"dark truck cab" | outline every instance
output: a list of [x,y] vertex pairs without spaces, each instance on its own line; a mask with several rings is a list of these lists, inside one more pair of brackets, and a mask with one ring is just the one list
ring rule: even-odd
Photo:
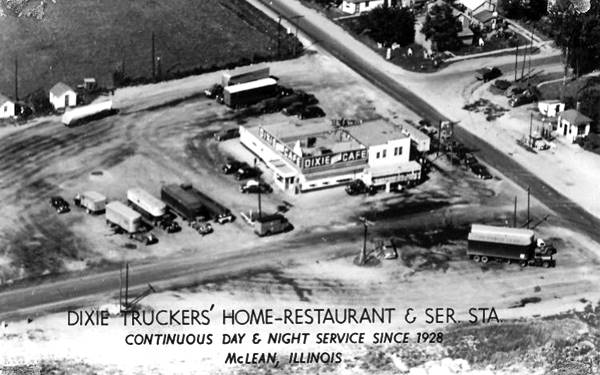
[[536,239],[534,231],[529,229],[520,228],[502,227],[478,224],[473,224],[470,232],[468,235],[468,245],[467,254],[473,261],[485,263],[491,260],[509,262],[518,262],[522,267],[529,266],[555,267],[556,262],[553,257],[557,252],[555,248],[551,245],[546,244],[542,239]]

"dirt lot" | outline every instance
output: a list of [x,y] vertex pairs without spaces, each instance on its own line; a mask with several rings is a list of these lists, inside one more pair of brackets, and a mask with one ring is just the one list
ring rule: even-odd
[[[2,17],[0,28],[0,91],[6,95],[14,93],[14,58],[19,58],[19,89],[21,98],[39,88],[47,90],[59,80],[73,85],[81,82],[84,77],[96,77],[101,84],[108,84],[107,80],[118,67],[124,67],[125,76],[134,77],[151,77],[151,33],[156,33],[156,55],[161,58],[162,72],[165,76],[195,69],[215,70],[244,59],[247,63],[254,60],[277,58],[277,25],[243,0],[206,0],[200,5],[192,0],[175,0],[168,3],[149,0],[124,1],[112,0],[101,1],[87,0],[72,2],[59,0],[48,4],[42,21],[30,18]],[[281,46],[281,56],[289,56],[291,48],[290,40],[284,37]]]

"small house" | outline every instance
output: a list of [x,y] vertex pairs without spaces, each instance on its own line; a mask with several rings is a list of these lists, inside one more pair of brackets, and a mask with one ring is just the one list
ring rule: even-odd
[[587,137],[590,131],[590,125],[592,121],[590,118],[580,113],[579,110],[571,109],[559,113],[558,118],[557,131],[557,135],[566,137],[570,142],[574,142],[578,139]]
[[12,118],[16,117],[16,103],[12,100],[4,95],[0,94],[0,119]]
[[561,112],[565,111],[565,103],[558,101],[538,101],[538,109],[541,114],[546,117],[555,117]]
[[364,0],[343,0],[342,4],[342,8],[341,8],[344,13],[353,14],[357,14],[370,11],[378,7],[383,6],[385,0],[372,0],[368,1]]
[[50,103],[52,104],[55,110],[64,109],[68,107],[72,107],[76,106],[77,102],[77,93],[70,87],[64,83],[59,82],[50,89],[49,98]]

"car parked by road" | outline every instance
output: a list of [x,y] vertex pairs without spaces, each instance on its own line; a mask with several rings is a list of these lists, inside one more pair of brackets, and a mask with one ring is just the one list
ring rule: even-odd
[[130,233],[129,238],[142,243],[146,245],[149,245],[154,244],[158,242],[158,239],[153,233],[149,232],[138,232],[134,233]]
[[250,166],[244,163],[235,173],[235,178],[238,180],[242,180],[257,177],[260,175],[260,171],[256,168]]
[[223,129],[218,132],[214,133],[214,137],[218,142],[239,137],[240,136],[239,131],[239,127],[235,126],[236,127],[230,127]]
[[70,207],[68,203],[65,199],[60,196],[52,196],[50,199],[50,203],[51,205],[59,214],[68,212],[70,211]]
[[272,188],[269,184],[255,180],[249,180],[244,184],[240,186],[240,191],[243,193],[259,193],[263,194],[270,193],[274,190]]
[[196,230],[197,232],[203,236],[204,236],[213,232],[213,229],[211,224],[207,222],[195,221],[190,224],[192,228]]
[[475,164],[470,166],[471,171],[479,178],[486,180],[492,178],[492,175],[491,175],[486,167],[480,164]]
[[352,195],[365,194],[373,195],[377,192],[376,191],[375,187],[373,185],[367,186],[364,182],[363,180],[357,179],[350,182],[347,186],[346,184],[345,190],[348,195]]
[[485,82],[495,79],[501,76],[502,74],[501,70],[499,68],[495,67],[486,67],[476,71],[475,76],[477,80],[481,80]]
[[324,117],[326,115],[322,108],[321,108],[317,106],[309,106],[304,108],[297,114],[298,118],[303,119],[307,119]]
[[240,162],[236,160],[230,159],[222,166],[222,170],[224,174],[231,174],[235,173],[239,169],[243,167],[249,167],[246,163]]

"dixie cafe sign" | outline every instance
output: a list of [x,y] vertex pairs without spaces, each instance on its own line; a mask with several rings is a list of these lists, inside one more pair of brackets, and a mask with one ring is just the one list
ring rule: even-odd
[[259,136],[263,139],[276,150],[280,151],[282,155],[302,169],[309,169],[333,164],[343,162],[349,162],[357,160],[367,160],[368,154],[366,147],[363,149],[353,150],[317,156],[306,157],[302,158],[291,149],[261,127],[259,127]]

